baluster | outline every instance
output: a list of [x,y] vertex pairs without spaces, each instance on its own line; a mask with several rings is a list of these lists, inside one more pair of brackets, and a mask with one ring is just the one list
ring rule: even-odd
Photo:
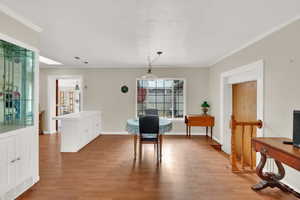
[[250,135],[250,141],[251,139],[250,144],[250,163],[251,161],[250,166],[251,170],[253,170],[254,166],[253,165],[253,148],[252,144],[253,132],[253,125],[250,126],[251,130]]
[[231,159],[232,171],[235,172],[239,171],[237,166],[236,151],[236,147],[235,143],[236,137],[235,133],[236,129],[236,122],[234,118],[234,116],[232,116],[231,119],[231,132],[232,130],[231,137]]
[[241,161],[242,169],[244,170],[245,167],[244,162],[245,162],[244,159],[244,153],[245,155],[244,148],[244,137],[245,127],[246,126],[242,125],[242,137],[241,152]]

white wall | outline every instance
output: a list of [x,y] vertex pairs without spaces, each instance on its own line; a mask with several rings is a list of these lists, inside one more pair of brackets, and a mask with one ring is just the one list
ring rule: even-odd
[[10,17],[4,13],[0,11],[0,26],[1,28],[0,33],[10,37],[21,42],[25,43],[30,46],[38,48],[39,46],[40,39],[39,37],[39,33],[34,31],[28,27]]
[[80,85],[80,80],[78,79],[59,79],[59,83],[58,83],[60,90],[75,90],[75,88],[76,84]]
[[[146,69],[44,69],[42,68],[40,72],[40,90],[41,108],[46,110],[47,106],[47,77],[50,75],[83,75],[83,86],[87,85],[87,89],[83,89],[83,110],[101,110],[103,119],[103,131],[106,132],[113,133],[124,132],[127,119],[135,117],[136,89],[136,78],[139,78],[146,73]],[[154,73],[160,77],[181,78],[186,78],[186,97],[187,113],[192,113],[196,114],[201,112],[200,106],[202,101],[207,100],[208,96],[209,83],[208,79],[209,71],[207,68],[161,68],[159,69],[153,69]],[[175,122],[174,123],[173,133],[185,133],[185,126],[183,121]],[[121,86],[126,84],[129,88],[129,92],[125,94],[121,93]],[[203,133],[206,131],[201,128],[195,128],[194,132]],[[50,128],[46,124],[46,129]]]
[[[292,114],[294,109],[300,109],[300,94],[299,90],[300,80],[300,42],[299,38],[300,28],[300,20],[276,32],[260,41],[242,50],[214,65],[210,69],[210,100],[212,104],[212,112],[215,117],[216,115],[216,137],[220,139],[219,131],[220,117],[220,76],[222,72],[254,62],[263,59],[265,66],[264,78],[265,84],[264,93],[264,136],[279,136],[291,138],[293,132],[292,128],[293,118]],[[300,173],[287,167],[287,176],[285,180],[290,184],[299,190],[300,190]]]

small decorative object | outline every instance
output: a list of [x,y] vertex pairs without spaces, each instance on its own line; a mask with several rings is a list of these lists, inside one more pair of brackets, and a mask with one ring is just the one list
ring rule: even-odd
[[203,111],[203,114],[206,115],[207,115],[208,110],[210,106],[207,102],[208,101],[204,101],[201,106]]
[[123,93],[127,93],[129,89],[127,89],[129,88],[125,85],[121,87],[121,92]]

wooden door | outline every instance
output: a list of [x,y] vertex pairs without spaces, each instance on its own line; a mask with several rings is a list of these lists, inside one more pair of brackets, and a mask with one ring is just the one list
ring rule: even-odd
[[[237,121],[246,122],[250,121],[252,122],[257,120],[257,81],[251,81],[249,82],[241,83],[233,85],[233,101],[232,111],[233,115]],[[256,161],[255,154],[251,147],[251,132],[250,127],[246,127],[244,133],[244,143],[242,137],[242,127],[237,127],[236,132],[236,147],[238,160],[241,156],[242,150],[242,142],[244,147],[244,160],[246,165],[250,165],[251,161],[251,152],[253,157],[253,164],[255,167]],[[256,137],[256,129],[254,129],[252,137]]]

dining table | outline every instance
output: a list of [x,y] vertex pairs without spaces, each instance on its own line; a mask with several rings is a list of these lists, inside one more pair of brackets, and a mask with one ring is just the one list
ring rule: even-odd
[[[133,135],[134,145],[134,158],[136,158],[137,146],[137,140],[140,132],[139,129],[139,120],[138,118],[134,118],[132,119],[128,119],[126,125],[126,129],[129,134]],[[166,132],[170,132],[172,129],[172,121],[168,119],[163,118],[159,118],[159,132],[160,142],[160,146],[162,146],[163,136]],[[147,134],[143,134],[143,135],[147,137]],[[149,134],[149,136],[153,135],[154,134]]]

